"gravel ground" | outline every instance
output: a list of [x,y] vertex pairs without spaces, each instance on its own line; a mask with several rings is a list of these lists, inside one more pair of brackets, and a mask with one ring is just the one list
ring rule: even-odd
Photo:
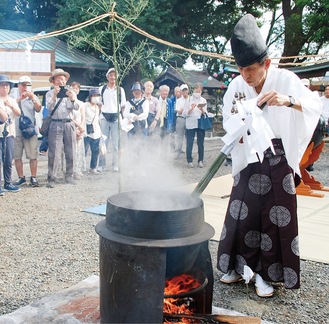
[[[69,287],[94,274],[98,274],[98,237],[95,231],[95,226],[103,217],[81,212],[83,209],[105,203],[107,198],[118,191],[118,173],[104,172],[99,175],[85,175],[75,186],[59,184],[53,189],[46,189],[47,157],[41,156],[39,162],[39,180],[42,185],[38,188],[23,187],[19,193],[6,193],[5,197],[0,197],[1,205],[0,246],[1,257],[0,270],[0,314],[5,314],[53,292]],[[301,261],[302,288],[294,291],[277,286],[274,297],[267,299],[257,298],[252,283],[248,289],[243,283],[228,285],[220,284],[219,279],[222,274],[215,269],[214,306],[230,309],[277,323],[329,323],[328,289],[329,265],[308,261]],[[180,177],[180,183],[187,184],[199,181],[206,169],[187,168],[185,157],[169,162],[170,172],[176,179]],[[314,167],[313,175],[325,185],[329,185],[329,170],[328,166],[329,144],[326,144],[324,151]],[[205,141],[205,168],[209,165],[217,155],[222,145],[221,140],[214,139]],[[136,173],[121,183],[122,190],[130,190]],[[144,179],[139,179],[139,184],[145,185],[144,181],[146,179],[159,183],[158,177],[151,172]],[[230,173],[230,167],[222,165],[216,176],[224,175]],[[210,246],[215,265],[217,242],[211,240]],[[216,231],[222,230],[220,224]],[[24,165],[26,171],[29,165]]]

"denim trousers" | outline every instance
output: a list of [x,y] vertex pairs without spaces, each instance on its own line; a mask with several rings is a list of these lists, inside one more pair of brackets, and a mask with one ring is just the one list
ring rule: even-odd
[[13,159],[14,143],[14,138],[13,136],[9,136],[5,138],[0,138],[0,189],[1,187],[1,164],[3,164],[4,186],[8,185],[12,183],[12,163]]
[[99,154],[99,150],[100,138],[96,139],[90,138],[92,137],[86,136],[88,137],[84,137],[85,153],[85,155],[87,155],[89,146],[90,146],[91,153],[90,168],[91,169],[96,169],[97,165],[98,158]]
[[198,162],[203,161],[204,157],[204,146],[205,130],[197,129],[199,128],[196,128],[192,129],[186,129],[186,156],[188,164],[193,162],[192,153],[195,134],[197,135],[198,156]]
[[[114,168],[118,167],[118,146],[119,138],[118,121],[113,122],[109,122],[104,118],[102,119],[101,119],[100,123],[102,134],[106,136],[106,138],[105,142],[107,150],[109,145],[110,139],[112,143],[112,168]],[[105,168],[106,164],[106,156],[104,155],[100,155],[99,160],[99,166]]]

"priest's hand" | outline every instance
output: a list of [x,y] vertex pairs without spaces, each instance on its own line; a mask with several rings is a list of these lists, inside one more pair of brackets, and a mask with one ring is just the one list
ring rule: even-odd
[[[257,102],[257,106],[261,107],[264,103],[268,106],[284,106],[288,107],[291,103],[290,98],[288,95],[281,94],[273,90],[265,93],[261,96],[259,98]],[[295,100],[294,105],[290,107],[292,108],[301,111],[302,109],[300,102],[296,99]]]

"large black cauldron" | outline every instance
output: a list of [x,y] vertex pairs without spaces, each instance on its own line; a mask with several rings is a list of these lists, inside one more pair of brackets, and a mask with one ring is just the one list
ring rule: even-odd
[[183,246],[195,244],[207,240],[213,236],[214,232],[213,228],[204,221],[203,202],[200,198],[193,198],[189,193],[160,191],[161,192],[138,191],[122,193],[109,197],[107,203],[106,220],[98,224],[96,228],[97,233],[110,240],[120,243],[143,246],[172,247]]
[[106,219],[97,224],[96,231],[100,237],[100,303],[101,321],[107,323],[125,322],[154,323],[162,323],[162,316],[163,298],[165,279],[188,271],[195,265],[196,259],[202,261],[198,267],[203,271],[208,272],[207,268],[211,269],[208,276],[212,276],[211,260],[208,248],[208,241],[214,234],[214,229],[204,221],[203,201],[199,198],[192,198],[191,194],[177,191],[170,192],[166,191],[132,191],[118,194],[110,197],[107,202]]

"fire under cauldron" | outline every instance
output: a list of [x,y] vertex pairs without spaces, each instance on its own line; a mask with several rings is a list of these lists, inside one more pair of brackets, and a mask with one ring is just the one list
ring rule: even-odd
[[211,259],[208,247],[208,241],[214,234],[214,229],[204,221],[203,201],[199,198],[193,198],[190,194],[177,191],[134,191],[117,194],[107,199],[106,219],[97,224],[96,231],[100,237],[100,314],[102,323],[163,323],[163,304],[165,280],[172,277],[195,269],[204,273],[208,283],[201,298],[203,302],[198,312],[205,314],[211,312],[213,288],[213,275]]

